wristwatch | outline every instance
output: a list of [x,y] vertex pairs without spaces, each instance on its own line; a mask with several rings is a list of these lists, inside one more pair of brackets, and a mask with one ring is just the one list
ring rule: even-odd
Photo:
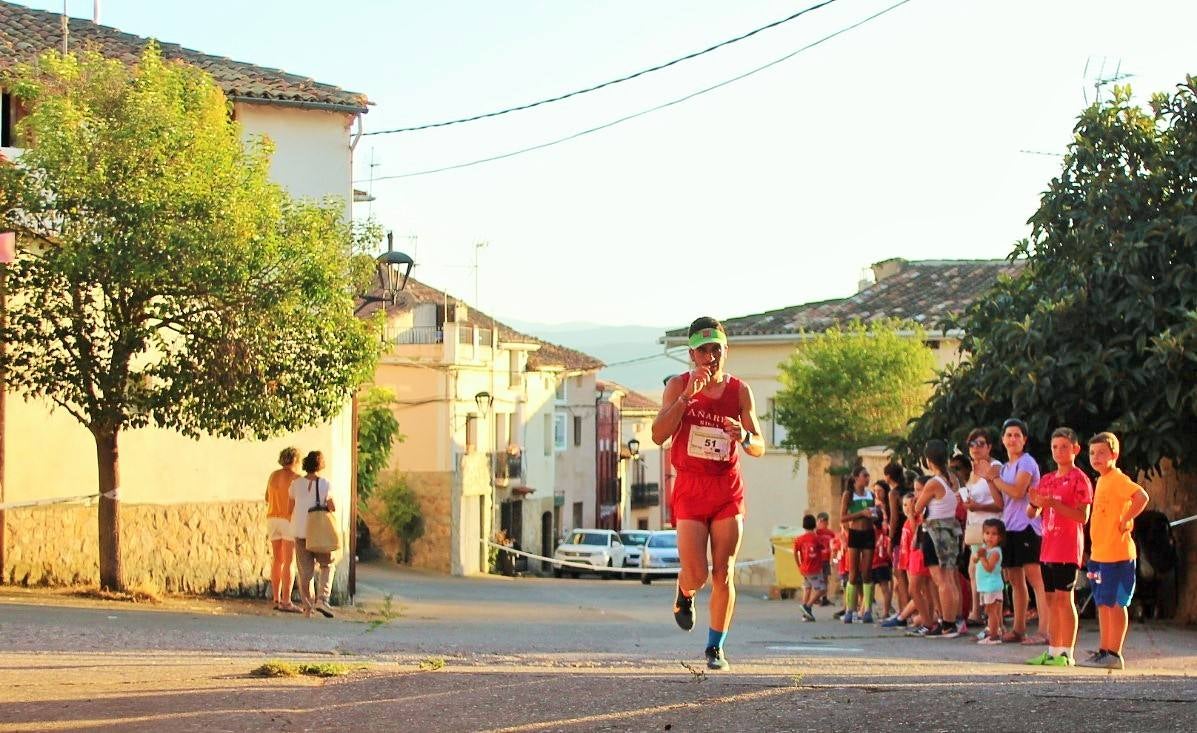
[[742,431],[744,436],[740,442],[746,448],[750,447],[752,437],[756,434],[742,427]]

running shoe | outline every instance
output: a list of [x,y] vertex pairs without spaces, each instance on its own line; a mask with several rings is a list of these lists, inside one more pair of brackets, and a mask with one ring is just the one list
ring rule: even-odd
[[325,601],[314,606],[314,609],[326,618],[334,618],[334,613]]
[[871,611],[867,611],[856,619],[858,623],[869,624],[874,623],[873,615]]
[[853,623],[854,619],[854,615],[852,611],[848,611],[843,614],[842,619],[843,623],[848,624]]
[[1112,655],[1108,652],[1104,650],[1100,650],[1097,654],[1091,654],[1089,658],[1078,663],[1078,666],[1096,668],[1101,668],[1110,669],[1109,660]]
[[1049,666],[1068,667],[1076,665],[1070,655],[1069,656],[1066,652],[1061,654],[1053,656],[1049,655],[1043,663],[1043,666]]
[[722,648],[718,647],[708,647],[705,651],[706,660],[708,669],[726,671],[730,670],[730,666],[726,659]]
[[803,606],[802,613],[803,621],[808,622],[815,622],[816,618],[813,613],[809,606]]
[[682,630],[691,631],[695,625],[695,621],[693,607],[694,600],[693,596],[687,596],[683,593],[678,584],[673,611],[675,621]]
[[956,621],[956,626],[957,636],[964,635],[968,635],[968,625],[966,619],[961,618]]
[[1053,657],[1049,652],[1045,651],[1040,654],[1025,661],[1029,665],[1042,666],[1048,664]]
[[928,627],[924,626],[918,626],[920,627],[908,629],[905,633],[905,636],[910,637],[922,637],[926,635],[929,631]]
[[880,624],[880,628],[903,628],[908,626],[908,622],[905,620],[895,616],[884,620]]
[[998,645],[1002,644],[1001,636],[987,636],[980,639],[976,642],[981,645]]
[[951,639],[958,638],[961,634],[954,624],[945,624],[941,626],[943,632],[940,638]]
[[924,638],[940,638],[945,636],[945,626],[941,623],[937,623],[931,627],[923,634]]
[[842,609],[833,613],[832,619],[841,619],[845,615],[846,611]]

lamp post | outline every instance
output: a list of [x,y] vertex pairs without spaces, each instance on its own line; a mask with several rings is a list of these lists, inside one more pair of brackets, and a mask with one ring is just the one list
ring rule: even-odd
[[386,303],[393,304],[397,302],[399,292],[405,289],[411,271],[415,263],[413,258],[405,253],[395,251],[393,247],[393,232],[387,232],[388,251],[376,257],[376,265],[377,275],[381,285],[381,294],[363,293],[358,296],[359,303],[355,313],[369,303]]
[[[355,314],[368,303],[387,302],[394,303],[397,299],[398,293],[405,288],[414,262],[413,258],[403,252],[395,252],[393,248],[393,232],[387,232],[388,251],[376,258],[376,267],[381,286],[381,296],[367,293],[357,296],[361,302],[355,309]],[[358,398],[355,391],[351,403],[351,478],[349,572],[348,590],[351,601],[356,593],[357,532],[358,516],[358,488],[357,484],[358,458],[359,408]]]

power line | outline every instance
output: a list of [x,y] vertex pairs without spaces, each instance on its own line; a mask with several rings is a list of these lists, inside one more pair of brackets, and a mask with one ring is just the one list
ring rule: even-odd
[[604,364],[604,368],[618,366],[664,358],[673,359],[673,355],[669,351],[664,351],[649,355],[612,362]]
[[552,141],[481,159],[430,169],[373,178],[375,182],[429,175],[473,166],[504,159],[550,147],[588,135],[689,100],[741,80],[772,67],[838,36],[855,29],[906,4],[912,0],[900,0],[900,1],[858,22],[838,30],[771,62],[716,84],[671,101]]
[[640,77],[698,57],[743,40],[769,29],[774,28],[808,13],[831,4],[837,0],[825,0],[825,1],[795,13],[787,17],[758,28],[744,34],[724,41],[707,48],[643,70],[612,80],[574,91],[538,101],[487,113],[435,123],[363,133],[364,136],[410,132],[465,123],[512,113],[563,100],[598,90]]

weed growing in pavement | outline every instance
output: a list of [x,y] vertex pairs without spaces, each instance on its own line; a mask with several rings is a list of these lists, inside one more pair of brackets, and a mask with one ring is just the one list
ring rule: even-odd
[[691,673],[693,682],[701,682],[706,680],[707,675],[705,670],[698,669],[686,662],[679,660],[680,664]]
[[429,657],[421,660],[418,664],[418,668],[422,671],[437,671],[443,669],[446,665],[445,659],[438,657]]
[[791,685],[794,687],[801,687],[804,679],[804,673],[798,673],[790,676]]
[[73,594],[82,597],[103,600],[158,604],[163,603],[162,592],[156,585],[151,582],[144,580],[135,585],[129,586],[126,591],[106,591],[94,586],[90,586],[76,590]]
[[271,660],[250,671],[250,676],[265,677],[295,677],[301,675],[320,677],[331,677],[344,676],[357,669],[364,669],[364,666],[352,667],[346,664],[338,663],[306,663],[294,664],[286,662]]
[[384,597],[381,609],[375,613],[376,617],[367,622],[368,624],[367,633],[375,630],[395,619],[401,616],[401,609],[398,609],[393,606],[393,596],[387,593]]

